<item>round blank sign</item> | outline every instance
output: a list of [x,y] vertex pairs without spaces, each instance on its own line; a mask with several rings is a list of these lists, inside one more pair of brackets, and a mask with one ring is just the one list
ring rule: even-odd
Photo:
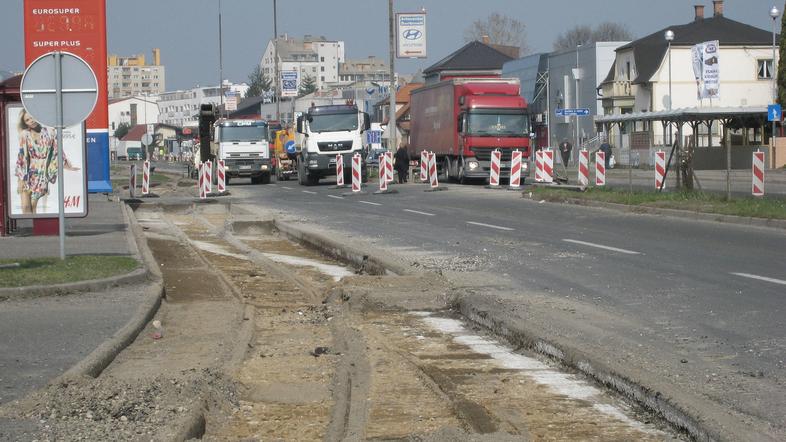
[[26,69],[22,79],[20,91],[23,105],[27,111],[42,125],[53,127],[58,126],[58,112],[56,101],[58,90],[62,93],[62,126],[66,127],[81,123],[90,115],[96,104],[98,92],[96,76],[88,64],[78,56],[70,53],[57,51],[45,54],[38,58]]

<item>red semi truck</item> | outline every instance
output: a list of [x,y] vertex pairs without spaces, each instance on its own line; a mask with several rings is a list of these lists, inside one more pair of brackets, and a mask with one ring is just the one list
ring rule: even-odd
[[526,101],[520,94],[520,84],[518,79],[461,78],[448,80],[414,90],[411,94],[411,126],[409,152],[410,158],[419,159],[422,150],[434,151],[440,176],[464,183],[470,180],[487,180],[489,176],[492,151],[499,149],[501,153],[501,177],[509,177],[512,152],[517,149],[522,150],[522,178],[528,174],[528,164],[531,152],[530,145],[530,125]]

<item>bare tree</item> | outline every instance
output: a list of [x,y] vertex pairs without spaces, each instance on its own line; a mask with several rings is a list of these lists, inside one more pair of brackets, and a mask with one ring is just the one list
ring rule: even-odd
[[584,45],[599,41],[625,41],[632,40],[633,36],[626,26],[622,24],[610,22],[605,22],[597,25],[594,31],[589,25],[578,25],[573,28],[566,31],[558,36],[554,43],[554,51],[570,49],[575,49],[579,44]]
[[502,14],[495,12],[489,15],[487,19],[474,21],[464,32],[464,39],[468,42],[477,40],[481,42],[484,36],[488,36],[490,43],[495,44],[519,47],[521,53],[527,53],[526,34],[526,25],[522,22],[518,20]]

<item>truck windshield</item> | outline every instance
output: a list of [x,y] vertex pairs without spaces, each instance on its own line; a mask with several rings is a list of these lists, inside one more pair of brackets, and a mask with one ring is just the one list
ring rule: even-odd
[[312,115],[309,127],[311,132],[344,131],[353,131],[358,129],[358,113],[340,113],[338,114],[326,114]]
[[527,114],[515,113],[487,113],[473,112],[468,115],[467,133],[477,135],[490,135],[494,136],[503,135],[520,135],[529,134],[529,120]]
[[242,142],[267,140],[267,128],[264,126],[220,126],[219,140],[222,142]]

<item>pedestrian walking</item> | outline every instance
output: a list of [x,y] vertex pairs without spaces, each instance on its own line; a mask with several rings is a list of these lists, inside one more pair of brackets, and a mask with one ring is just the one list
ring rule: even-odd
[[563,139],[563,140],[559,147],[563,164],[566,168],[568,166],[571,155],[572,149],[572,145],[567,139]]
[[398,181],[400,184],[404,183],[408,181],[409,169],[409,165],[410,159],[407,150],[406,146],[401,145],[396,152],[394,156],[394,168],[396,169],[398,176]]
[[610,166],[610,163],[612,155],[612,149],[611,145],[607,142],[604,141],[601,145],[600,144],[599,150],[604,153],[605,163],[605,169],[609,170]]

